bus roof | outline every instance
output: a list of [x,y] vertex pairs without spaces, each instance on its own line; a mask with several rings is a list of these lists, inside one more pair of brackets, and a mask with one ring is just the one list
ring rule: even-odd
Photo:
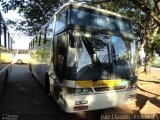
[[113,12],[99,8],[98,8],[84,4],[85,3],[71,2],[67,2],[69,3],[65,3],[60,9],[58,9],[48,22],[44,25],[42,26],[41,30],[37,33],[34,38],[38,35],[37,34],[38,34],[48,25],[50,21],[54,19],[54,15],[55,16],[60,13],[63,9],[66,9],[70,7],[80,8],[89,9],[94,11],[100,13],[110,16],[116,17],[120,19],[125,19],[130,21],[131,20],[127,17],[114,12]]
[[67,3],[62,6],[55,14],[55,15],[59,13],[62,9],[67,7],[68,6],[73,6],[77,8],[83,8],[90,9],[94,11],[95,11],[108,15],[114,16],[118,18],[128,19],[129,21],[129,18],[125,16],[121,15],[117,13],[106,10],[99,8],[98,8],[84,4],[75,2],[73,3],[72,1],[71,3]]

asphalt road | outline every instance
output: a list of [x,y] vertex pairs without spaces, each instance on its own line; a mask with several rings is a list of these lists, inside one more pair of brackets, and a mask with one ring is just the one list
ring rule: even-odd
[[38,82],[31,74],[29,70],[27,65],[13,65],[13,69],[10,75],[7,83],[5,89],[4,93],[0,96],[0,119],[5,120],[99,120],[102,112],[104,111],[100,111],[84,112],[73,114],[66,113],[62,111],[51,97],[47,95],[44,89]]

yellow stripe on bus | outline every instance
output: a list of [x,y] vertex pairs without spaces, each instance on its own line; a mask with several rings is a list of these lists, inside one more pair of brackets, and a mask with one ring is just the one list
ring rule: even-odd
[[114,80],[102,80],[94,81],[88,80],[90,81],[84,80],[80,81],[76,81],[76,85],[79,87],[86,88],[95,87],[93,88],[102,87],[110,87],[119,86],[126,85],[130,82],[129,81],[122,79],[118,79]]

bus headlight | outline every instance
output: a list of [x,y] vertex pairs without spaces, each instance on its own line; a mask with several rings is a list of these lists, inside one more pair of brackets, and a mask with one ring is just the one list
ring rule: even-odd
[[77,93],[81,93],[82,91],[82,89],[80,88],[75,88],[74,92]]
[[86,94],[93,93],[93,92],[92,88],[67,88],[67,93],[72,94]]
[[129,84],[127,88],[128,89],[136,89],[137,88],[137,84]]
[[75,93],[89,93],[89,88],[75,88]]
[[87,94],[92,92],[94,91],[90,88],[75,88],[75,89],[74,93],[77,94]]

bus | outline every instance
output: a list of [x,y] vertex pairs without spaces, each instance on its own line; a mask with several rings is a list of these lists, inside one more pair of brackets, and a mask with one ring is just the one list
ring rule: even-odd
[[1,95],[4,89],[5,84],[7,81],[10,70],[11,72],[12,64],[12,39],[9,33],[9,31],[2,16],[1,11],[0,14],[0,24],[1,22],[0,29],[0,34],[1,32],[0,41],[0,93]]
[[50,95],[54,98],[57,103],[65,112],[72,113],[82,111],[87,111],[103,109],[129,103],[134,101],[136,96],[136,86],[137,78],[135,74],[135,57],[136,53],[135,46],[135,42],[137,39],[133,32],[131,22],[127,17],[105,10],[79,3],[67,3],[62,6],[40,30],[29,44],[29,68],[32,73]]

